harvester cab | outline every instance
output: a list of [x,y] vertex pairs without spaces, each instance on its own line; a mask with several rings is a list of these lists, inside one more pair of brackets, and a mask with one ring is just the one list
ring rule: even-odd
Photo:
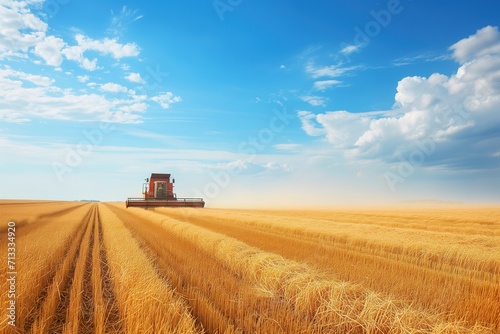
[[177,197],[173,190],[175,181],[175,179],[170,179],[171,174],[165,174],[153,173],[150,178],[146,178],[142,188],[143,198],[128,198],[126,202],[126,207],[132,206],[133,207],[188,207],[203,208],[205,204],[202,198],[177,198]]

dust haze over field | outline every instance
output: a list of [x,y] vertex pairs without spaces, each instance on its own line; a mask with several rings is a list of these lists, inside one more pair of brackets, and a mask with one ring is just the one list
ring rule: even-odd
[[[15,253],[15,273],[9,274],[15,279],[14,296],[1,293],[2,316],[0,326],[2,333],[136,333],[140,332],[169,333],[453,333],[496,333],[500,328],[500,207],[409,208],[312,210],[248,210],[169,208],[125,208],[123,203],[87,203],[40,201],[0,201],[0,254]],[[0,282],[2,292],[13,291],[8,280]],[[3,260],[1,269],[3,273],[12,271]],[[14,312],[8,313],[13,301]]]

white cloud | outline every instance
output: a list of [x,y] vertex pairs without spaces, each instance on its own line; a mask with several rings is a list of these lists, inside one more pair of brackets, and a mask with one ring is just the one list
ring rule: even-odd
[[121,11],[116,14],[112,11],[111,26],[107,29],[107,33],[115,35],[122,35],[126,29],[126,26],[130,24],[143,18],[143,15],[137,15],[138,10],[130,10],[127,6],[123,6]]
[[[123,99],[109,99],[105,95],[91,94],[76,94],[70,89],[62,89],[53,85],[53,80],[47,77],[30,74],[8,68],[0,69],[0,91],[2,91],[2,99],[0,99],[0,120],[7,122],[26,122],[34,117],[39,118],[78,121],[101,121],[127,123],[136,123],[141,121],[141,117],[137,113],[146,111],[147,106],[142,102],[143,96],[134,96]],[[110,89],[117,89],[111,85]]]
[[63,49],[62,52],[66,59],[74,61],[80,64],[80,67],[87,70],[92,71],[98,69],[97,64],[97,58],[95,58],[91,60],[87,58],[84,57],[83,54],[86,50],[83,47],[79,46],[70,46]]
[[103,91],[107,92],[118,93],[124,93],[128,92],[128,89],[125,87],[115,83],[107,83],[102,85],[101,85],[100,89]]
[[342,82],[337,80],[333,80],[333,79],[331,80],[327,80],[317,81],[314,83],[314,87],[315,89],[320,91],[324,91],[335,85],[341,84]]
[[276,162],[270,162],[263,165],[263,167],[268,171],[277,171],[290,172],[292,169],[286,164],[284,164]]
[[496,54],[497,56],[500,52],[500,33],[497,27],[487,26],[477,31],[474,35],[473,35],[458,42],[450,47],[453,52],[454,57],[462,64],[468,61],[484,56]]
[[325,130],[321,125],[317,123],[315,124],[316,119],[316,115],[308,111],[298,111],[298,117],[300,120],[302,124],[302,129],[310,136],[322,136],[326,134]]
[[323,136],[332,144],[337,148],[351,148],[356,140],[358,138],[365,132],[371,121],[377,114],[363,113],[365,114],[356,114],[345,111],[334,111],[316,115],[307,111],[302,111],[297,114],[302,124],[302,128],[309,136]]
[[[38,86],[48,87],[52,84],[54,80],[44,76],[35,75],[19,71],[14,70],[8,67],[5,69],[0,69],[0,84],[4,82],[10,81],[17,85],[22,85],[23,81],[27,82],[26,81]],[[11,81],[11,79],[18,79],[15,81]]]
[[116,59],[120,59],[126,57],[134,57],[138,56],[140,51],[138,46],[133,43],[122,44],[118,43],[117,39],[111,39],[107,38],[100,40],[93,40],[81,34],[77,34],[75,38],[77,45],[73,46],[69,46],[63,49],[62,53],[68,60],[72,60],[78,62],[82,68],[92,71],[97,70],[97,57],[91,60],[83,56],[86,51],[95,51],[103,55],[109,55]]
[[143,84],[144,82],[143,78],[141,77],[140,73],[130,73],[129,75],[125,77],[128,80],[135,83]]
[[417,56],[412,56],[408,57],[408,56],[395,59],[392,62],[394,66],[404,66],[412,64],[418,62],[431,62],[444,61],[452,59],[453,58],[449,55],[438,54],[431,52],[426,52],[426,53],[415,55]]
[[177,96],[176,96],[171,92],[166,92],[164,93],[159,95],[152,98],[151,99],[151,100],[156,102],[161,105],[162,108],[167,109],[174,103],[180,102],[182,101],[181,97]]
[[3,1],[0,5],[0,20],[1,24],[0,35],[0,58],[13,55],[17,56],[19,51],[23,52],[27,52],[29,48],[33,47],[44,39],[47,28],[47,24],[33,14],[27,6],[26,2],[16,1]]
[[27,2],[21,1],[5,1],[0,4],[0,20],[1,24],[0,33],[0,58],[11,57],[17,57],[28,58],[27,52],[31,50],[35,54],[43,59],[47,65],[58,67],[63,63],[64,57],[68,60],[76,61],[83,68],[90,71],[98,69],[98,58],[90,59],[84,56],[87,51],[95,51],[102,55],[108,55],[116,59],[120,59],[126,57],[134,57],[138,56],[140,51],[138,46],[133,43],[122,44],[115,38],[106,38],[99,40],[95,40],[87,37],[82,34],[76,34],[75,38],[77,45],[70,45],[60,38],[53,36],[47,36],[48,25],[32,13]]
[[92,71],[99,69],[99,68],[97,65],[97,58],[92,59],[92,60],[85,58],[79,61],[82,68],[87,70]]
[[325,106],[326,104],[326,98],[318,96],[305,95],[307,96],[302,96],[299,98],[303,101],[308,103],[313,106]]
[[77,80],[80,82],[84,83],[88,81],[91,78],[87,75],[82,75],[84,76],[77,76]]
[[35,45],[34,53],[44,59],[47,65],[56,66],[60,66],[63,61],[63,58],[61,52],[62,48],[66,45],[62,39],[52,36],[48,36],[41,41]]
[[139,49],[137,45],[133,43],[122,44],[117,42],[117,39],[113,39],[105,38],[101,40],[94,40],[85,36],[81,34],[76,34],[75,39],[80,47],[85,51],[90,50],[99,52],[105,55],[110,55],[116,59],[120,59],[124,57],[134,57],[139,55]]
[[313,62],[309,62],[306,66],[306,71],[312,78],[316,79],[324,77],[333,78],[341,76],[346,73],[355,70],[359,68],[359,66],[342,67],[337,65],[321,66],[316,66]]
[[127,114],[132,114],[138,112],[143,112],[147,110],[148,106],[148,105],[142,102],[137,102],[130,104],[128,100],[127,103],[119,108],[119,110]]
[[345,55],[347,55],[355,52],[359,52],[359,50],[364,46],[362,45],[347,45],[341,49],[341,53]]
[[[140,113],[145,112],[149,106],[146,95],[136,95],[136,92],[116,83],[90,82],[89,75],[73,75],[74,70],[68,71],[64,66],[65,61],[75,61],[81,68],[91,71],[99,69],[100,56],[107,56],[119,61],[126,57],[137,57],[141,49],[134,43],[120,43],[117,38],[92,39],[81,33],[75,34],[74,41],[69,43],[61,38],[48,34],[48,24],[31,12],[31,6],[40,6],[44,0],[15,1],[0,1],[0,59],[18,57],[26,59],[35,65],[45,64],[54,67],[54,71],[66,73],[69,77],[65,82],[73,78],[98,92],[90,95],[84,88],[77,93],[73,89],[54,85],[55,80],[43,75],[14,70],[7,66],[0,67],[0,90],[2,94],[0,101],[0,121],[11,122],[26,122],[34,118],[80,121],[104,121],[128,123],[141,121]],[[166,109],[172,103],[179,102],[180,98],[167,93],[153,98]],[[130,73],[126,78],[131,82],[144,83],[139,73]],[[132,22],[141,19],[141,15],[134,15]],[[112,93],[127,93],[118,98]],[[123,70],[124,66],[117,62],[117,68]],[[132,14],[124,6],[124,12]]]
[[433,146],[433,152],[425,155],[425,165],[447,168],[488,168],[500,166],[500,162],[496,154],[500,140],[500,35],[497,28],[487,27],[480,30],[476,34],[453,45],[454,56],[462,64],[454,75],[448,76],[436,73],[426,77],[407,77],[399,81],[395,98],[395,110],[375,113],[351,113],[346,111],[328,112],[317,115],[303,110],[298,113],[303,129],[308,135],[322,137],[337,150],[341,150],[349,159],[376,159],[388,162],[397,161],[398,157],[403,157],[423,145]]

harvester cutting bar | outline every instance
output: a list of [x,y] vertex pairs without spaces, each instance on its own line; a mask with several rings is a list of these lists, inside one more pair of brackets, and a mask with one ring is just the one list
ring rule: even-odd
[[202,198],[186,198],[166,199],[162,199],[146,198],[148,199],[140,198],[128,198],[126,202],[126,207],[146,207],[144,208],[153,207],[190,207],[203,208],[205,204]]

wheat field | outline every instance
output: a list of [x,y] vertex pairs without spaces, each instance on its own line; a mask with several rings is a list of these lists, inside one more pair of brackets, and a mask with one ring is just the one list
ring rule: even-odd
[[[16,280],[1,279],[0,284],[1,308],[0,333],[500,333],[500,207],[455,207],[306,210],[243,210],[172,208],[141,209],[125,207],[124,203],[91,203],[44,201],[0,201],[0,251],[2,276]],[[13,262],[6,261],[16,253]]]

